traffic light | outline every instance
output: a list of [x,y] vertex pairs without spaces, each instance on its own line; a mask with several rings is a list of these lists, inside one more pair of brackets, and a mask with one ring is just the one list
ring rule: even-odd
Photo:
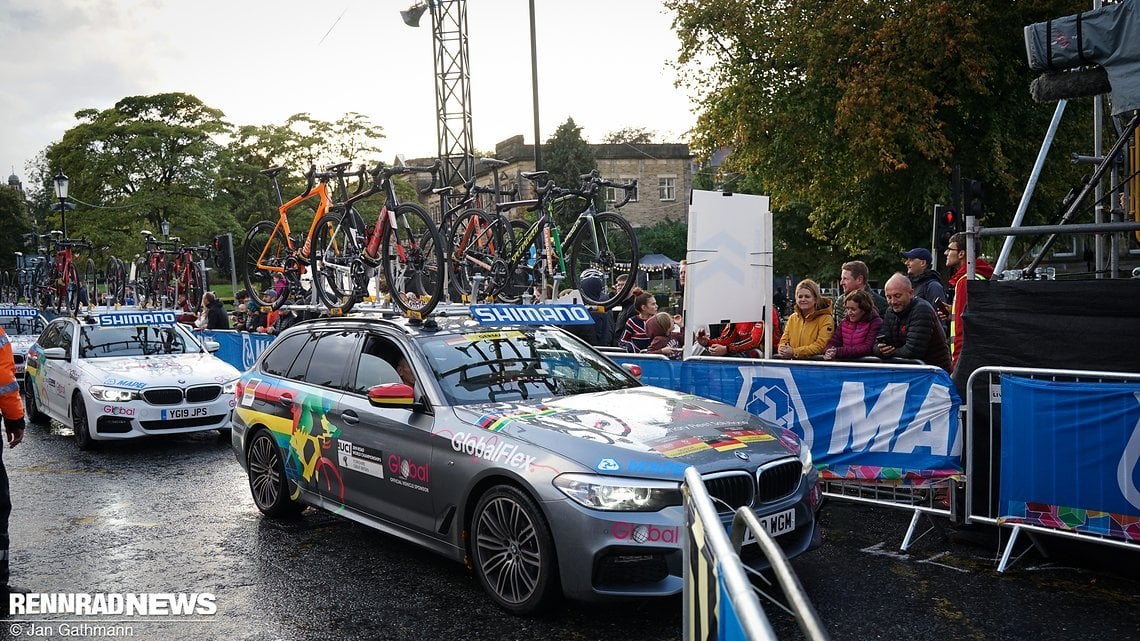
[[984,216],[983,191],[983,185],[981,181],[975,179],[967,180],[965,192],[965,208],[967,216],[972,216],[980,221]]
[[959,214],[951,207],[935,204],[935,247],[940,251],[944,251],[948,246],[950,238],[955,233],[959,231]]

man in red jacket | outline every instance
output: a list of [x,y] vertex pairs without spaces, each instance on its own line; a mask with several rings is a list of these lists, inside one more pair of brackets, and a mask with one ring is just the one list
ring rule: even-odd
[[[3,417],[4,429],[9,447],[14,447],[22,442],[25,426],[24,411],[19,384],[16,378],[16,368],[10,339],[0,327],[0,411]],[[6,610],[8,603],[7,596],[11,590],[9,583],[9,540],[8,531],[9,519],[12,508],[7,473],[0,456],[0,534],[0,599],[2,599],[2,609]]]
[[[952,293],[952,302],[949,307],[942,303],[937,310],[940,319],[944,322],[949,318],[950,324],[950,349],[953,366],[955,366],[962,350],[964,331],[962,315],[967,302],[966,280],[967,263],[966,259],[965,234],[960,232],[953,235],[948,242],[948,247],[945,252],[946,266],[957,270],[949,280]],[[975,280],[989,280],[993,275],[994,269],[984,259],[977,257],[975,263]]]

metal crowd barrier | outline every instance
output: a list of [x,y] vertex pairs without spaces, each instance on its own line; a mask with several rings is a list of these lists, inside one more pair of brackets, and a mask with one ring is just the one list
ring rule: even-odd
[[[967,383],[965,440],[967,487],[965,506],[965,522],[988,524],[1012,529],[1008,540],[1003,546],[997,570],[1002,573],[1031,549],[1035,548],[1045,556],[1045,551],[1036,535],[1043,534],[1099,543],[1134,550],[1140,549],[1140,543],[1123,540],[1088,532],[1057,529],[1032,524],[1000,522],[998,509],[999,473],[1001,456],[1000,433],[1000,420],[994,420],[1001,415],[1001,388],[1000,377],[1005,374],[1039,380],[1066,382],[1140,382],[1140,375],[1114,372],[1075,370],[1043,369],[992,366],[978,369],[971,374]],[[986,398],[978,402],[985,404],[985,424],[975,431],[975,386],[984,381]],[[1023,530],[1030,539],[1031,545],[1011,560],[1019,535]],[[984,439],[984,456],[975,457],[975,435]],[[1090,421],[1095,422],[1097,417],[1090,417]]]
[[[826,641],[830,638],[779,545],[769,535],[750,508],[739,508],[733,520],[730,539],[697,470],[689,466],[684,475],[683,491],[686,516],[686,543],[683,549],[685,576],[683,592],[683,639],[690,641],[772,640],[777,638],[760,602],[761,597],[794,615],[804,637],[810,641]],[[738,557],[746,528],[753,533],[790,607],[786,607],[753,585],[750,574],[766,582],[766,578],[746,567]]]

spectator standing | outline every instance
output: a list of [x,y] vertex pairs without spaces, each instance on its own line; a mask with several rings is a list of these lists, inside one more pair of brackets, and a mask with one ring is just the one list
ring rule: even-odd
[[885,289],[890,308],[883,322],[883,326],[873,351],[874,355],[886,358],[916,359],[928,364],[951,371],[951,361],[945,333],[933,307],[925,300],[915,295],[910,279],[905,274],[897,273],[887,281]]
[[924,248],[915,248],[905,252],[901,252],[906,266],[907,274],[911,282],[914,296],[925,300],[933,307],[947,300],[945,290],[938,274],[931,267],[933,260],[930,251]]
[[823,356],[827,360],[851,360],[871,356],[876,337],[883,323],[869,292],[860,288],[844,296],[845,317],[840,323],[825,347]]
[[658,312],[658,307],[654,295],[643,291],[639,288],[635,288],[635,295],[630,306],[633,312],[627,317],[618,340],[618,345],[631,352],[642,352],[647,349],[651,341],[646,332],[646,322]]
[[249,291],[243,289],[238,292],[235,297],[235,309],[232,320],[232,328],[238,331],[249,331],[248,326],[248,321],[251,314],[249,306]]
[[299,318],[292,309],[286,306],[276,312],[277,316],[269,328],[267,328],[265,333],[273,335],[278,335],[299,321]]
[[870,295],[880,318],[885,316],[888,306],[885,298],[872,290],[869,286],[869,270],[865,262],[856,260],[844,263],[841,267],[840,285],[843,293],[835,303],[834,317],[837,326],[846,317],[845,300],[853,291],[865,291]]
[[[10,339],[0,327],[0,414],[2,414],[6,438],[9,448],[14,448],[23,441],[25,425],[24,411],[19,384],[16,378],[16,368]],[[0,535],[0,598],[4,599],[0,610],[7,613],[8,603],[8,594],[14,590],[10,585],[9,551],[10,543],[8,530],[12,506],[7,473],[0,454]]]
[[[947,268],[957,268],[949,280],[952,292],[951,305],[948,307],[944,304],[936,308],[941,322],[949,321],[950,337],[950,348],[952,367],[955,367],[963,346],[964,328],[962,321],[962,315],[967,302],[966,273],[967,268],[965,246],[966,238],[964,233],[959,232],[951,236],[945,253]],[[975,280],[986,280],[991,279],[995,270],[983,259],[979,257],[975,260]]]
[[703,329],[699,330],[696,336],[696,342],[703,347],[707,348],[709,355],[718,356],[733,356],[747,358],[762,358],[764,322],[749,322],[726,323],[718,337],[712,340]]
[[[257,333],[266,333],[269,328],[273,326],[277,319],[279,314],[278,310],[271,310],[267,312],[263,312],[258,308],[255,319],[251,324]],[[272,289],[268,289],[263,292],[262,298],[264,302],[271,306],[276,297],[276,290]]]
[[203,326],[209,330],[230,329],[230,325],[229,318],[224,309],[223,305],[214,292],[209,291],[203,294],[202,303],[203,312],[199,322],[204,321]]
[[779,343],[778,357],[788,359],[803,359],[822,355],[825,347],[834,332],[835,327],[831,301],[822,295],[819,285],[811,279],[804,279],[797,284],[795,291],[795,309],[789,317]]
[[[595,307],[589,307],[589,313],[594,322],[594,326],[569,326],[574,328],[581,327],[586,331],[572,331],[592,346],[608,346],[612,344],[614,331],[613,319],[609,313],[600,311]],[[579,290],[583,296],[595,301],[602,298],[604,283],[601,273],[595,270],[585,270],[579,280]]]

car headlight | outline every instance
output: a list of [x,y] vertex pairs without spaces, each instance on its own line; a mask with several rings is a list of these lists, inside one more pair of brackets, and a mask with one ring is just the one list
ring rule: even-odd
[[223,384],[222,389],[224,394],[232,394],[236,392],[237,385],[240,380],[240,378],[234,379]]
[[801,439],[799,447],[798,457],[802,465],[802,473],[806,474],[814,469],[813,460],[810,449],[806,443]]
[[675,482],[643,479],[628,479],[587,474],[568,473],[560,475],[553,480],[554,486],[571,499],[587,508],[610,511],[656,511],[669,506],[682,504],[682,500],[679,483]]
[[126,402],[139,399],[141,397],[138,391],[125,389],[105,387],[98,385],[94,385],[89,388],[90,392],[94,399],[103,402]]

